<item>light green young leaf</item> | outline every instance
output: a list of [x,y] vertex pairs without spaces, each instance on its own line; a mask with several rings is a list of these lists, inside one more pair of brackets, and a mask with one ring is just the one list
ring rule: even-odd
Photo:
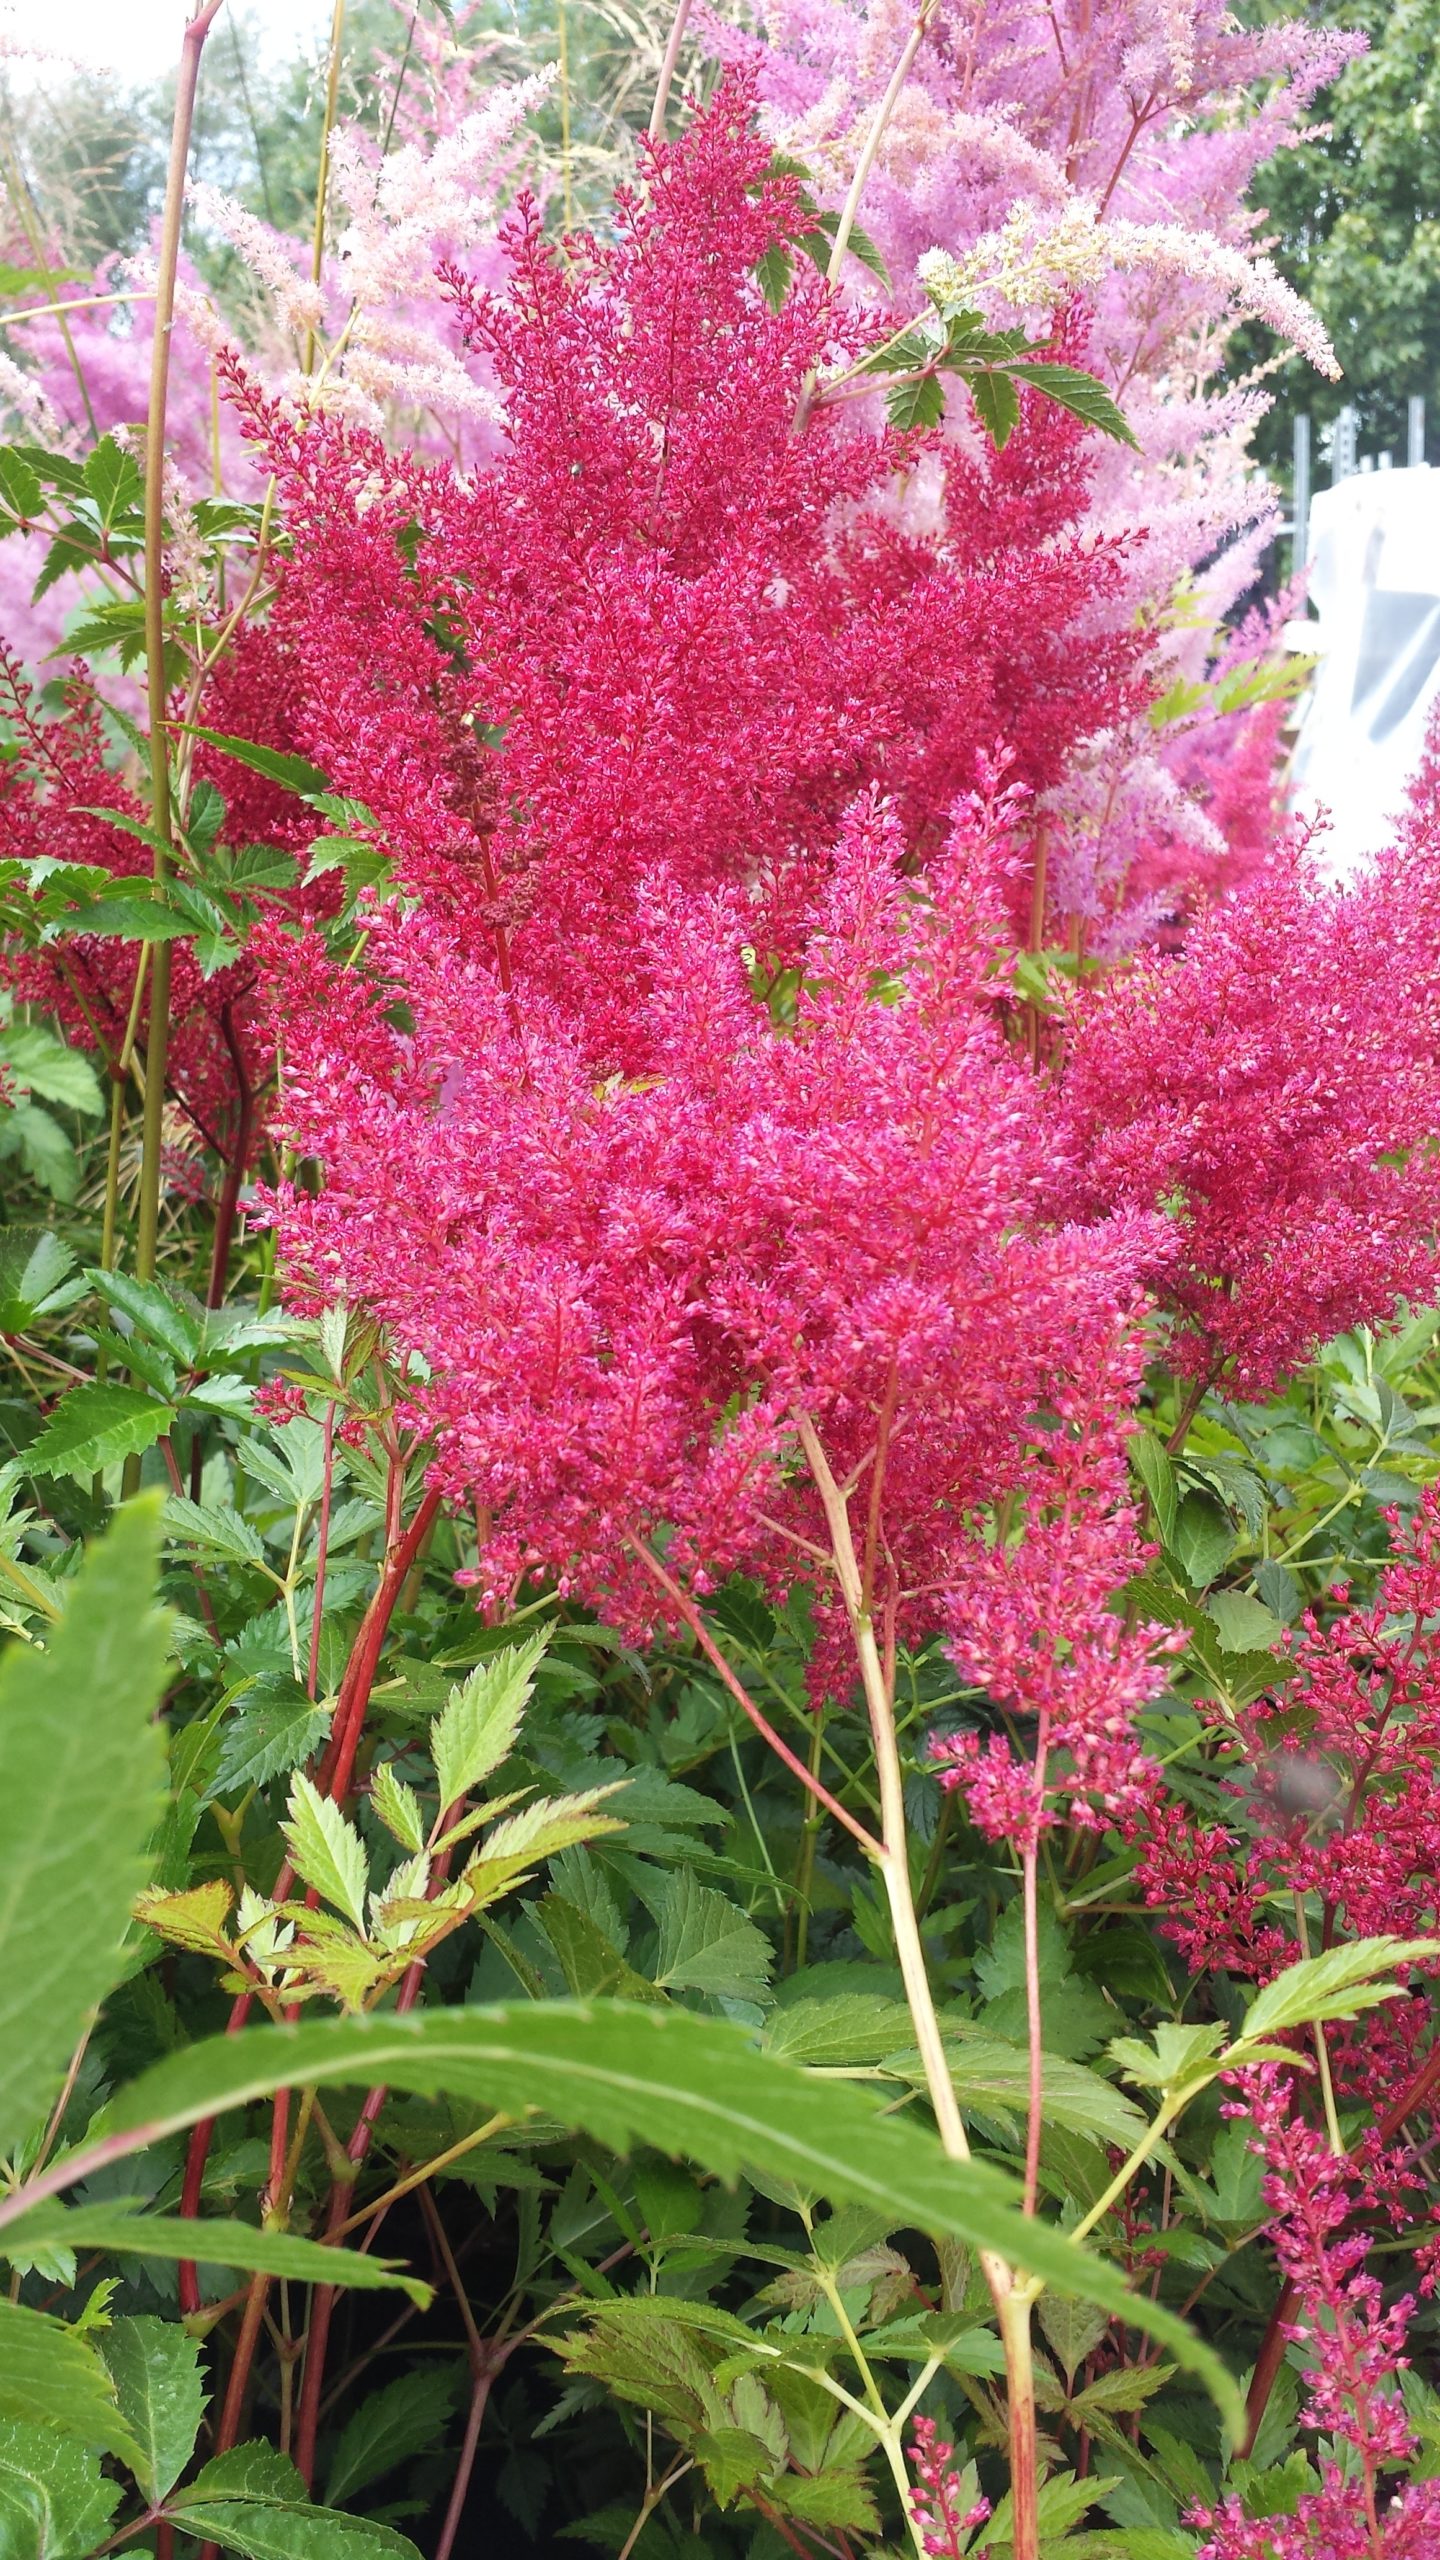
[[[948,2161],[933,2133],[918,2123],[886,2115],[862,2088],[795,2070],[760,2053],[742,2031],[673,2006],[615,2003],[526,2002],[259,2028],[210,2040],[164,2060],[118,2096],[96,2127],[109,2157],[153,2143],[215,2112],[267,2096],[280,2086],[380,2085],[424,2095],[446,2094],[510,2113],[538,2110],[622,2152],[637,2142],[688,2159],[727,2179],[750,2169],[881,2213],[887,2229],[907,2226],[994,2250],[1079,2299],[1093,2300],[1157,2340],[1209,2389],[1230,2425],[1244,2424],[1240,2396],[1221,2360],[1175,2314],[1129,2287],[1120,2272],[1017,2207],[1013,2181],[985,2163]],[[83,2149],[64,2165],[73,2179],[89,2173]]]
[[1387,1934],[1339,1945],[1288,1967],[1249,2004],[1238,2039],[1226,2059],[1239,2056],[1242,2049],[1283,2031],[1319,2021],[1347,2018],[1402,1994],[1403,1986],[1388,1978],[1401,1965],[1440,1956],[1440,1941],[1433,1939],[1406,1940]]
[[15,1645],[0,1663],[0,2148],[9,2148],[52,2104],[72,2054],[97,2005],[120,1976],[132,1901],[146,1879],[146,1849],[162,1799],[164,1743],[152,1717],[166,1678],[166,1621],[152,1607],[160,1506],[149,1497],[122,1510],[105,1539],[94,1546],[69,1591],[64,1617],[47,1634],[45,1651]]
[[288,1822],[281,1826],[299,1876],[344,1915],[363,1936],[369,1865],[359,1835],[331,1799],[323,1797],[303,1771],[292,1780]]
[[494,1825],[464,1871],[464,1880],[477,1897],[477,1905],[495,1898],[546,1857],[587,1840],[624,1829],[624,1823],[599,1811],[599,1806],[625,1784],[620,1782],[534,1803]]
[[100,2338],[100,2352],[114,2384],[122,2418],[129,2427],[141,2457],[131,2464],[143,2493],[153,2506],[169,2491],[190,2459],[206,2404],[198,2343],[175,2323],[147,2316],[117,2318]]
[[403,1847],[415,1853],[422,1851],[425,1844],[425,1829],[421,1807],[413,1789],[397,1777],[392,1763],[387,1760],[376,1763],[371,1782],[371,1805],[376,1815]]
[[85,2560],[105,2540],[121,2493],[120,2484],[102,2476],[98,2455],[52,2429],[0,2420],[0,2550],[7,2560]]
[[446,1706],[431,1729],[431,1751],[435,1766],[442,1809],[449,1808],[492,1773],[513,1749],[548,1637],[548,1630],[523,1644],[492,1655],[451,1690]]
[[244,1565],[263,1562],[265,1550],[260,1533],[235,1510],[197,1504],[183,1496],[171,1494],[166,1503],[164,1522],[167,1540]]
[[134,1388],[110,1383],[91,1383],[74,1389],[60,1401],[45,1430],[26,1450],[27,1469],[38,1475],[57,1475],[82,1480],[131,1455],[140,1454],[171,1428],[175,1417],[171,1407]]
[[1220,2050],[1226,2037],[1223,2026],[1205,2023],[1187,2026],[1166,2021],[1155,2030],[1152,2041],[1124,2037],[1111,2039],[1108,2050],[1127,2078],[1141,2086],[1175,2090],[1201,2087],[1221,2069]]
[[94,2344],[63,2321],[0,2298],[0,2418],[18,2420],[117,2454],[133,2468],[144,2457],[121,2413],[112,2379]]

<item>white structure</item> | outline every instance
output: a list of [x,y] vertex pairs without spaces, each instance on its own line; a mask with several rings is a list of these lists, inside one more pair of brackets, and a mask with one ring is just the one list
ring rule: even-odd
[[1295,646],[1320,657],[1303,711],[1292,769],[1294,806],[1305,816],[1329,810],[1334,825],[1323,857],[1326,868],[1345,878],[1386,842],[1422,753],[1427,723],[1440,695],[1440,471],[1421,466],[1356,472],[1310,498],[1308,535],[1309,596],[1318,621],[1292,622],[1287,635]]

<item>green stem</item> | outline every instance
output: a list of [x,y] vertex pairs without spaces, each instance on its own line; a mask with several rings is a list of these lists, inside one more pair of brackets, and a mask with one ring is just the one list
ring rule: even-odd
[[[169,371],[185,184],[202,50],[222,0],[203,0],[185,27],[176,94],[158,266],[145,451],[145,620],[152,824],[157,840],[153,878],[162,901],[174,846],[166,725],[164,594],[164,470]],[[153,1277],[157,1260],[164,1105],[169,1041],[170,946],[162,941],[155,946],[151,974],[141,1174],[136,1233],[136,1276],[145,1282]]]
[[[330,163],[330,146],[337,110],[346,0],[334,0],[329,47],[325,106],[323,119],[312,244],[311,279],[318,286],[322,277]],[[315,331],[307,330],[303,367],[306,377],[313,371],[316,344]]]

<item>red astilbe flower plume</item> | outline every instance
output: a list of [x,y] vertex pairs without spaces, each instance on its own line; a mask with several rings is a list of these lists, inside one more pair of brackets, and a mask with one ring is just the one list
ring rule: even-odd
[[750,940],[787,956],[846,805],[874,783],[894,799],[910,849],[940,846],[953,800],[1005,732],[1016,783],[1039,789],[1056,778],[1073,741],[1140,698],[1140,640],[1089,629],[1117,571],[1114,550],[1076,541],[1086,441],[1077,423],[1035,399],[1004,457],[932,456],[938,491],[923,539],[897,500],[920,447],[819,408],[795,431],[805,378],[854,327],[811,280],[772,312],[753,268],[797,220],[793,180],[769,178],[743,84],[731,82],[675,146],[656,150],[645,197],[621,196],[612,235],[552,246],[524,208],[509,230],[510,289],[476,299],[456,280],[474,343],[506,399],[508,427],[495,463],[473,480],[392,457],[340,419],[285,417],[239,387],[267,465],[277,473],[292,550],[275,613],[298,668],[302,743],[340,786],[366,801],[406,883],[477,914],[506,936],[507,963],[593,1021],[596,1055],[625,1059],[640,883],[667,878],[688,894],[739,880],[754,900]]
[[[657,1595],[633,1543],[667,1536],[667,1564],[697,1591],[742,1564],[779,1592],[794,1578],[794,1540],[825,1535],[817,1496],[791,1464],[801,1412],[872,1521],[865,1568],[897,1636],[960,1635],[985,1574],[987,1524],[1008,1496],[1033,1497],[1035,1522],[1063,1520],[1076,1378],[1131,1385],[1134,1234],[1123,1221],[1094,1232],[1044,1230],[1033,1216],[1048,1144],[1035,1083],[996,1027],[995,916],[977,880],[988,850],[978,817],[927,881],[901,879],[896,822],[866,807],[845,828],[805,948],[792,1017],[776,1019],[751,988],[743,952],[749,909],[732,894],[682,906],[668,883],[638,901],[643,941],[632,1040],[640,1071],[598,1082],[560,1007],[531,991],[521,1007],[427,915],[378,917],[371,948],[385,983],[369,991],[307,951],[283,991],[292,1141],[324,1166],[324,1192],[277,1201],[283,1249],[297,1282],[368,1306],[427,1366],[413,1405],[439,1444],[433,1480],[476,1506],[483,1596],[501,1607],[528,1573],[552,1575],[633,1628],[654,1620]],[[1102,1552],[1115,1579],[1135,1562],[1129,1507],[1100,1528],[1125,1426],[1095,1398],[1084,1410],[1087,1498],[1072,1511],[1084,1649]],[[1060,1570],[1058,1525],[1047,1540],[1044,1571]],[[388,1010],[403,985],[407,1029]]]
[[[1231,1748],[1248,1762],[1248,1777],[1226,1781],[1237,1811],[1229,1827],[1197,1822],[1180,1806],[1156,1795],[1142,1825],[1141,1878],[1147,1900],[1196,1973],[1223,1967],[1250,1981],[1268,1981],[1301,1951],[1275,1915],[1299,1897],[1317,1897],[1330,1935],[1349,1938],[1396,1932],[1414,1939],[1435,1933],[1440,1916],[1440,1488],[1429,1487],[1411,1521],[1394,1520],[1394,1555],[1372,1607],[1343,1610],[1326,1626],[1310,1615],[1286,1646],[1288,1677],[1275,1693],[1240,1711]],[[1429,2027],[1429,2002],[1397,2000],[1328,2035],[1338,2083],[1384,2108],[1413,2073],[1419,2040]]]
[[[0,649],[0,711],[9,726],[14,754],[0,766],[0,855],[89,865],[112,873],[118,893],[153,870],[151,849],[127,828],[147,824],[149,807],[114,768],[95,695],[77,675],[58,717],[45,717],[15,658]],[[264,1132],[255,1103],[274,1074],[274,1043],[255,963],[248,957],[205,976],[187,940],[172,945],[168,1081],[176,1101],[206,1143],[228,1158],[238,1142],[248,1161]],[[82,1046],[102,1047],[113,1062],[123,1047],[143,944],[105,932],[71,934],[36,947],[16,939],[0,946],[0,978],[21,1001],[42,1004]],[[207,681],[200,715],[204,725],[271,747],[294,745],[286,719],[286,667],[273,637],[260,625],[244,628]],[[284,851],[298,852],[314,832],[313,820],[295,799],[208,746],[200,746],[194,771],[224,796],[224,840],[235,847],[257,837]],[[324,880],[317,889],[287,893],[281,903],[301,913],[319,914],[334,901],[334,884]],[[143,1057],[149,1006],[142,988],[136,1034]]]
[[1383,1321],[1401,1294],[1420,1295],[1435,1277],[1435,1223],[1440,1203],[1440,1064],[1420,1035],[1419,977],[1435,978],[1435,934],[1427,930],[1414,952],[1397,932],[1392,891],[1383,875],[1347,891],[1324,885],[1294,846],[1279,850],[1266,875],[1202,917],[1178,957],[1148,956],[1080,994],[1073,1011],[1058,1115],[1070,1162],[1082,1168],[1056,1195],[1069,1213],[1092,1217],[1116,1206],[1164,1209],[1167,1220],[1145,1276],[1177,1316],[1176,1364],[1196,1376],[1227,1373],[1247,1395],[1262,1395],[1331,1335],[1359,1321]]
[[1320,2491],[1302,2495],[1291,2518],[1247,2519],[1238,2497],[1189,2519],[1209,2532],[1199,2560],[1430,2560],[1440,2533],[1440,2485],[1410,2484],[1391,2497],[1381,2475],[1411,2459],[1417,2447],[1397,2385],[1416,2301],[1407,2294],[1386,2306],[1379,2281],[1364,2270],[1371,2239],[1355,2220],[1371,2198],[1365,2160],[1333,2155],[1326,2137],[1299,2114],[1291,2076],[1269,2064],[1245,2076],[1249,2106],[1256,2136],[1253,2147],[1266,2161],[1262,2189],[1278,2264],[1295,2291],[1298,2312],[1284,2333],[1306,2358],[1301,2423],[1349,2449],[1351,2459],[1344,2471],[1329,2453],[1322,2463]]

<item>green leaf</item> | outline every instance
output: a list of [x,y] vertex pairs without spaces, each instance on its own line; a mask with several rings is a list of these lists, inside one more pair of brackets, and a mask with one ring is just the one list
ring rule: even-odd
[[421,2560],[414,2544],[385,2524],[309,2505],[301,2475],[285,2457],[266,2445],[245,2445],[207,2464],[194,2483],[171,2501],[171,2511],[190,2533],[201,2534],[255,2560]]
[[420,1853],[425,1845],[425,1826],[419,1802],[412,1787],[396,1777],[393,1763],[385,1759],[375,1766],[372,1776],[370,1794],[372,1810],[402,1846],[413,1853]]
[[83,478],[86,491],[96,504],[103,527],[109,532],[121,514],[134,509],[140,502],[142,487],[140,470],[134,456],[117,442],[114,434],[107,434],[92,448],[83,465]]
[[67,1205],[75,1200],[79,1185],[79,1164],[75,1149],[64,1129],[48,1110],[33,1102],[22,1101],[7,1109],[0,1109],[0,1152],[18,1154],[31,1178],[54,1199]]
[[105,1107],[95,1069],[89,1058],[41,1024],[26,1024],[10,1027],[3,1038],[3,1063],[9,1075],[20,1085],[46,1100],[91,1116],[99,1115]]
[[1344,1944],[1289,1966],[1256,1997],[1245,2014],[1237,2044],[1248,2045],[1281,2032],[1318,2021],[1348,2018],[1404,1993],[1402,1985],[1387,1977],[1404,1964],[1434,1959],[1440,1952],[1440,1941],[1433,1939],[1406,1940],[1386,1934]]
[[[363,2290],[402,2289],[419,2308],[427,2308],[433,2293],[428,2283],[405,2273],[398,2262],[231,2219],[199,2221],[183,2217],[145,2214],[119,2203],[75,2206],[41,2205],[14,2228],[13,2237],[27,2247],[60,2245],[161,2261],[190,2259],[312,2283],[321,2282]],[[0,2232],[0,2253],[9,2235]]]
[[1281,1623],[1263,1602],[1241,1592],[1222,1591],[1212,1594],[1206,1604],[1206,1612],[1217,1630],[1222,1651],[1247,1652],[1273,1649],[1284,1633]]
[[767,304],[772,311],[779,312],[783,307],[793,270],[793,258],[790,250],[784,242],[776,240],[758,261],[755,270],[756,281]]
[[24,1333],[39,1319],[66,1311],[85,1292],[86,1282],[73,1277],[76,1259],[67,1244],[52,1229],[16,1226],[0,1229],[0,1333]]
[[1113,439],[1138,450],[1137,439],[1113,397],[1093,375],[1067,365],[1016,358],[1015,379],[1026,382],[1086,423]]
[[57,1475],[83,1480],[126,1457],[143,1452],[172,1427],[175,1417],[173,1409],[135,1388],[107,1383],[76,1387],[59,1402],[45,1429],[26,1451],[27,1471],[42,1475]]
[[1149,1498],[1160,1540],[1167,1547],[1173,1545],[1177,1515],[1177,1489],[1174,1465],[1167,1450],[1154,1433],[1142,1428],[1131,1434],[1128,1446],[1130,1460]]
[[[177,2325],[153,2316],[116,2318],[100,2338],[100,2353],[114,2383],[121,2414],[139,2448],[140,2458],[132,2466],[145,2498],[154,2506],[171,2489],[190,2459],[208,2399],[201,2374],[199,2344]],[[101,2238],[88,2244],[106,2248],[112,2244]]]
[[33,521],[43,511],[44,495],[40,479],[29,463],[12,448],[0,448],[0,503],[10,515],[22,523]]
[[159,1282],[142,1283],[127,1273],[94,1268],[87,1275],[91,1285],[112,1307],[118,1309],[144,1337],[157,1343],[179,1363],[188,1366],[197,1362],[204,1331],[204,1311],[187,1305],[174,1290]]
[[219,1758],[205,1800],[236,1794],[305,1763],[328,1733],[331,1711],[315,1704],[288,1672],[260,1673],[222,1729]]
[[322,1797],[312,1782],[302,1771],[293,1778],[289,1802],[289,1821],[281,1827],[299,1876],[345,1916],[363,1936],[366,1924],[365,1901],[368,1884],[368,1862],[358,1833],[330,1797]]
[[302,798],[310,800],[330,792],[329,778],[305,757],[264,747],[238,737],[199,726],[188,726],[185,734],[199,738],[247,768]]
[[522,1646],[507,1648],[489,1657],[451,1691],[447,1705],[432,1727],[430,1742],[442,1808],[448,1809],[493,1772],[513,1749],[533,1687],[535,1673],[549,1637],[543,1633]]
[[325,2486],[331,2503],[351,2498],[405,2460],[433,2450],[441,2440],[457,2394],[458,2367],[431,2366],[414,2369],[368,2397],[353,2412],[338,2442]]
[[1172,1548],[1194,1588],[1206,1588],[1229,1561],[1237,1543],[1235,1528],[1220,1504],[1207,1494],[1192,1491],[1185,1495],[1178,1506]]
[[558,1892],[549,1892],[533,1911],[560,1965],[567,1988],[581,1998],[606,1997],[662,2001],[665,1995],[653,1983],[633,1969],[592,1915]]
[[167,1673],[166,1621],[152,1607],[159,1504],[147,1498],[123,1509],[106,1537],[92,1548],[70,1590],[64,1616],[47,1636],[45,1652],[16,1645],[0,1663],[0,2150],[11,2146],[50,2106],[81,2035],[98,2004],[119,1977],[131,1903],[147,1876],[145,1852],[162,1798],[164,1743],[153,1716]]
[[698,1881],[692,1868],[686,1867],[656,1877],[646,1893],[660,1929],[655,1981],[671,1992],[686,1989],[762,2003],[768,2002],[772,1952],[764,1933],[722,1893]]
[[1018,394],[1010,377],[1002,371],[978,371],[965,377],[978,415],[997,450],[1003,450],[1019,420],[1020,408]]
[[120,2455],[133,2467],[143,2456],[120,2412],[112,2379],[93,2342],[60,2320],[0,2298],[0,2418],[15,2419]]
[[936,373],[926,373],[920,379],[896,384],[886,393],[886,412],[889,423],[899,431],[908,432],[934,428],[943,421],[945,410],[945,389]]
[[[166,1502],[163,1522],[167,1544],[174,1543],[244,1565],[263,1563],[265,1553],[264,1540],[252,1524],[236,1511],[195,1504],[183,1495],[171,1495]],[[307,1696],[306,1707],[314,1707]],[[287,1697],[295,1686],[290,1682]]]
[[0,2550],[7,2560],[85,2560],[105,2539],[121,2494],[119,2483],[103,2478],[97,2455],[51,2429],[0,2421]]
[[[1120,2272],[1016,2208],[1014,2182],[986,2164],[949,2161],[930,2130],[880,2112],[868,2091],[836,2081],[815,2079],[759,2053],[741,2030],[670,2005],[527,2003],[268,2026],[216,2038],[166,2058],[120,2094],[96,2126],[113,2158],[120,2135],[133,2134],[137,2149],[232,2105],[250,2103],[283,2086],[382,2085],[419,2094],[447,2094],[514,2114],[534,2108],[622,2152],[637,2141],[734,2179],[748,2166],[880,2213],[887,2229],[905,2226],[991,2248],[1079,2299],[1091,2299],[1155,2338],[1211,2391],[1229,2424],[1243,2424],[1239,2393],[1219,2358],[1170,2311],[1129,2288]],[[86,2155],[78,2151],[70,2165],[86,2175]]]

